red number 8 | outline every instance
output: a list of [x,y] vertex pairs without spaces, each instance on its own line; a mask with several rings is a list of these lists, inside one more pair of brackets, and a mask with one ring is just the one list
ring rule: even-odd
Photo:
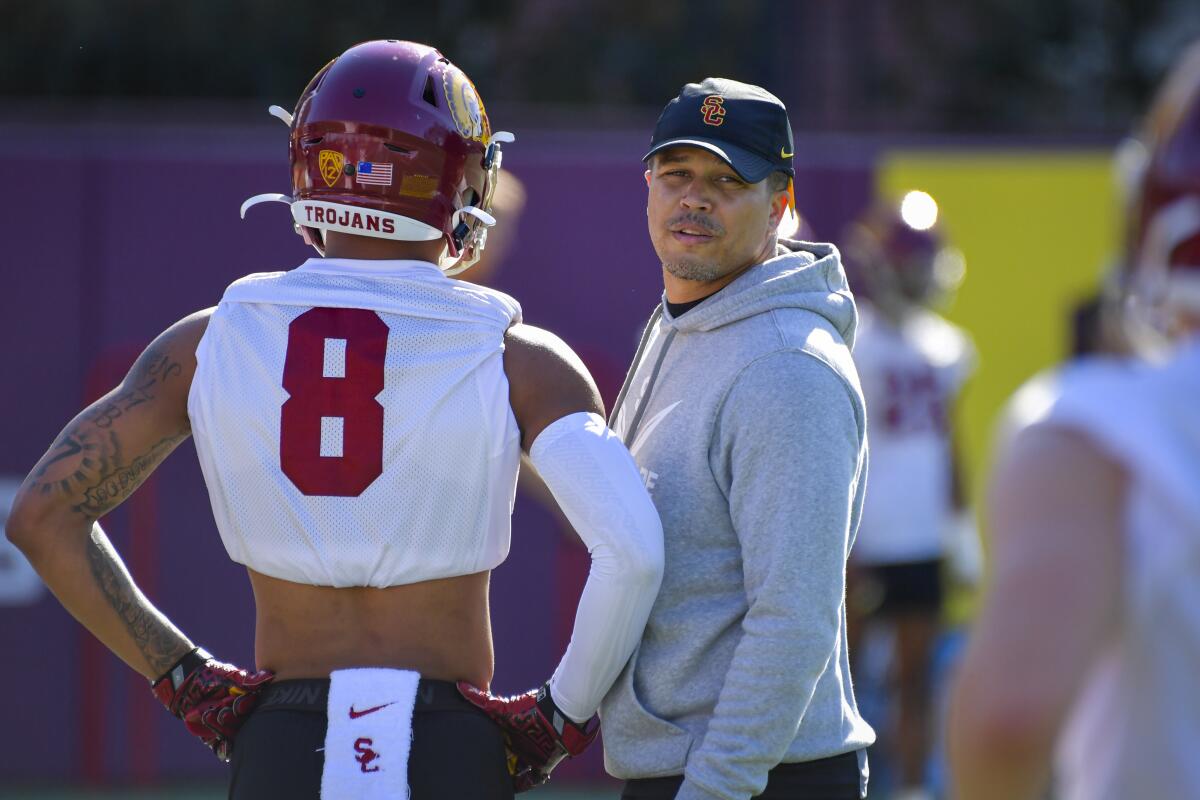
[[[357,497],[382,474],[383,429],[384,409],[375,398],[384,389],[384,366],[389,328],[373,310],[337,308],[314,308],[297,316],[289,326],[282,385],[291,397],[281,405],[280,458],[282,471],[304,495]],[[343,454],[331,456],[321,454],[322,418],[341,418]],[[326,378],[326,343],[327,339],[345,340],[342,376]]]

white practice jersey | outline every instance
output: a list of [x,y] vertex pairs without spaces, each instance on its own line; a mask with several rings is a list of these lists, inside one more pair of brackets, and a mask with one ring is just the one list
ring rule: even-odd
[[1081,432],[1124,467],[1129,477],[1124,522],[1125,531],[1121,613],[1117,635],[1084,681],[1059,744],[1058,765],[1064,800],[1129,800],[1133,798],[1200,798],[1200,760],[1195,753],[1200,737],[1200,424],[1200,340],[1195,340],[1163,367],[1098,360],[1066,368],[1057,377],[1054,401],[1041,421]]
[[194,438],[220,535],[231,558],[265,575],[311,585],[384,587],[477,572],[497,567],[507,555],[520,451],[519,431],[511,409],[503,363],[504,331],[521,316],[517,302],[498,292],[445,277],[436,266],[424,262],[312,259],[293,271],[252,275],[231,284],[214,312],[197,350],[197,367],[188,403]]
[[853,353],[866,400],[870,462],[862,517],[852,556],[857,562],[867,564],[911,562],[939,558],[945,549],[945,531],[951,515],[951,447],[949,415],[963,384],[975,368],[975,349],[967,333],[931,311],[914,310],[901,325],[893,324],[866,302],[860,304],[860,321]]

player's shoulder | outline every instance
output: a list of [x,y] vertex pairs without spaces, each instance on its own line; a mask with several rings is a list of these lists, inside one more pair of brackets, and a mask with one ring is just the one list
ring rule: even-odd
[[1047,428],[1071,430],[1099,443],[1118,444],[1114,439],[1154,439],[1154,415],[1148,405],[1149,400],[1146,366],[1128,359],[1109,356],[1090,356],[1067,363],[1053,372],[1042,374],[1018,390],[1009,406],[1021,408],[1021,412],[1008,429],[1011,438],[1030,430]]
[[514,324],[519,324],[522,319],[522,309],[520,303],[512,296],[500,290],[463,280],[449,279],[449,283],[453,286],[454,291],[464,298],[499,311]]
[[1103,355],[1095,355],[1080,358],[1064,366],[1058,373],[1055,402],[1052,408],[1067,408],[1084,404],[1103,406],[1113,400],[1115,396],[1131,397],[1145,387],[1150,374],[1147,370],[1147,365],[1126,357]]
[[539,383],[550,382],[557,378],[581,373],[587,375],[587,370],[582,361],[564,340],[549,330],[521,322],[517,322],[509,327],[504,333],[505,365],[511,381],[515,375]]
[[247,274],[235,280],[227,286],[222,296],[222,302],[259,302],[266,298],[271,297],[279,283],[291,273],[287,271],[271,271]]
[[998,451],[1006,450],[1020,435],[1037,426],[1070,428],[1080,432],[1098,434],[1104,430],[1122,427],[1122,419],[1129,416],[1135,394],[1132,390],[1136,385],[1136,365],[1126,360],[1100,355],[1080,358],[1040,372],[1023,383],[1010,397],[1001,413],[997,424],[995,445]]
[[1081,436],[1111,459],[1189,503],[1194,502],[1196,481],[1200,474],[1200,433],[1194,426],[1195,395],[1200,389],[1200,352],[1189,370],[1178,358],[1163,364],[1106,356],[1091,356],[1060,369],[1046,385],[1048,396],[1043,412],[1028,420],[1018,433],[1036,439],[1044,432],[1065,432]]
[[575,352],[558,336],[547,330],[518,322],[506,331],[504,339],[504,368],[509,384],[511,405],[522,431],[524,445],[528,448],[541,430],[557,419],[582,410],[603,415],[604,411],[598,390],[587,368]]
[[243,286],[251,286],[266,283],[273,283],[293,273],[295,271],[280,270],[251,273],[243,276],[233,281],[227,288]]
[[195,350],[206,331],[216,307],[209,307],[194,312],[180,319],[169,327],[158,337],[158,341],[175,349],[185,350],[194,355]]

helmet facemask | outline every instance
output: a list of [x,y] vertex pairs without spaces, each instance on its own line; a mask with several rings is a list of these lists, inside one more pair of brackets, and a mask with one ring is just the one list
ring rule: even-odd
[[488,228],[497,223],[491,212],[502,161],[502,143],[512,142],[515,138],[512,134],[504,131],[497,131],[492,136],[485,150],[478,170],[468,167],[459,196],[466,204],[456,210],[452,218],[452,231],[447,237],[447,245],[438,265],[447,276],[457,275],[474,265],[480,258],[486,245]]

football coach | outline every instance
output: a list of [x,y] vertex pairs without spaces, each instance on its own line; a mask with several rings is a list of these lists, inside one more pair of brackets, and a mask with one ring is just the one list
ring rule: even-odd
[[845,565],[859,521],[867,463],[864,402],[851,353],[857,315],[836,247],[779,239],[776,228],[794,198],[793,140],[786,109],[778,99],[758,86],[713,78],[684,87],[657,119],[646,161],[648,232],[662,266],[664,295],[650,318],[613,413],[612,426],[632,451],[661,518],[665,536],[665,576],[642,640],[602,707],[606,768],[625,783],[622,798],[694,800],[798,799],[855,800],[866,796],[866,749],[875,735],[859,714],[853,697],[846,646]]

